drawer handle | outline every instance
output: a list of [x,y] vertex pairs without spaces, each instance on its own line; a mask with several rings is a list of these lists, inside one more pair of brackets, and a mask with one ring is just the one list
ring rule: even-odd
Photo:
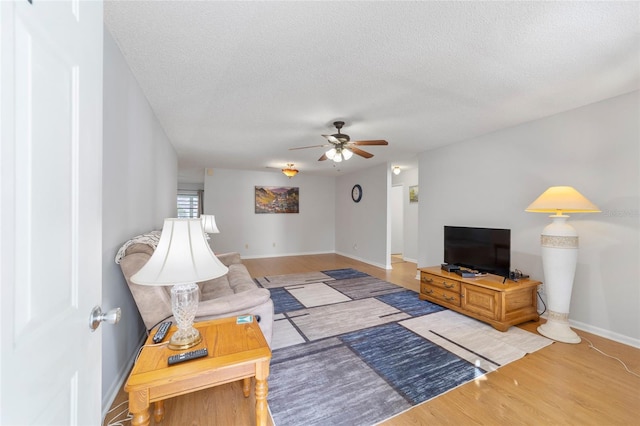
[[454,301],[455,299],[455,297],[451,296],[453,297],[448,297],[444,294],[443,293],[443,298],[447,301]]
[[428,283],[432,283],[433,281],[434,280],[430,278],[427,278],[423,279],[423,282]]
[[423,292],[426,294],[432,294],[433,292],[433,290],[432,289],[428,289]]
[[452,284],[448,284],[445,282],[443,282],[444,287],[449,289],[454,287],[456,285]]

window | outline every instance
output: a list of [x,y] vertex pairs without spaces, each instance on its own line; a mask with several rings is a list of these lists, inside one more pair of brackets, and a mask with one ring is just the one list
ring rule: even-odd
[[177,201],[177,208],[178,218],[198,218],[202,210],[202,191],[192,190],[178,190]]

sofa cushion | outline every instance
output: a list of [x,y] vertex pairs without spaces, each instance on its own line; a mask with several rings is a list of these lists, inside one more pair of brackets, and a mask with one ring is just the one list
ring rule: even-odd
[[230,286],[226,275],[201,283],[198,283],[200,288],[201,296],[201,300],[206,299],[219,298],[224,296],[233,295],[234,293]]

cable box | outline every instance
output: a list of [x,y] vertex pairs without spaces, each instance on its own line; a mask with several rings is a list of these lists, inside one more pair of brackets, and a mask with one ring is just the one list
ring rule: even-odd
[[474,278],[479,276],[483,276],[486,274],[481,274],[474,272],[464,271],[459,269],[454,272],[464,278]]
[[442,264],[441,265],[441,269],[446,271],[448,272],[452,272],[460,270],[460,267],[456,265],[452,265],[444,263]]

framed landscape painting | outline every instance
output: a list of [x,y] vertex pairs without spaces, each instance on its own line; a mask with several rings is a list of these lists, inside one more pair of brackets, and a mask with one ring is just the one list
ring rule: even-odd
[[412,203],[417,203],[418,201],[418,187],[417,185],[415,186],[410,186],[409,189],[409,202]]
[[299,213],[299,187],[284,187],[262,186],[255,186],[255,214],[272,213]]

